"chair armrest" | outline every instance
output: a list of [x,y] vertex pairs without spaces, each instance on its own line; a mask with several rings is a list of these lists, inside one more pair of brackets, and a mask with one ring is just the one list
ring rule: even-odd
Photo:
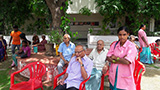
[[57,88],[57,79],[61,76],[65,74],[67,70],[67,67],[63,72],[55,76],[54,79],[53,89],[55,89],[56,86]]
[[26,65],[26,66],[22,68],[22,69],[12,73],[11,76],[11,85],[15,84],[14,83],[14,78],[15,74],[17,74],[23,71],[27,68],[28,68],[28,65]]
[[84,86],[85,88],[85,83],[90,79],[90,75],[86,80],[82,81],[79,87],[79,90],[83,90]]

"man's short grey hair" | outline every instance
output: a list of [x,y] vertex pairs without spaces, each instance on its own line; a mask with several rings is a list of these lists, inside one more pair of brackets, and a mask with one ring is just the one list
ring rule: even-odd
[[44,34],[42,34],[42,36],[47,36]]
[[0,37],[3,37],[3,35],[0,35]]
[[70,39],[71,38],[69,34],[66,34],[63,36],[68,35],[66,36]]

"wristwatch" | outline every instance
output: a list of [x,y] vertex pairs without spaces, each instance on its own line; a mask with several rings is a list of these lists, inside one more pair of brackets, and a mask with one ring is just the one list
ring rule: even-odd
[[81,64],[82,67],[84,67],[84,64]]

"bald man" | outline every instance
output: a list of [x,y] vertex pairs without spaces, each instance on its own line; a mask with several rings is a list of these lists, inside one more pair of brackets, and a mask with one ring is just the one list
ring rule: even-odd
[[88,82],[87,80],[86,86],[86,90],[98,90],[100,89],[101,79],[102,74],[105,74],[108,68],[108,62],[104,61],[106,60],[106,55],[107,57],[108,50],[104,48],[104,41],[102,40],[98,40],[97,43],[97,47],[94,49],[92,51],[89,56],[89,58],[93,60],[93,67],[90,79],[89,80]]
[[71,59],[66,72],[63,78],[59,80],[59,85],[53,90],[79,90],[79,86],[82,81],[87,79],[91,74],[92,69],[93,65],[93,63],[90,58],[89,58],[85,55],[85,51],[82,45],[78,45],[77,47],[76,45],[75,52],[75,56],[72,58]]
[[[69,34],[65,34],[63,37],[63,41],[60,45],[58,51],[60,54],[60,58],[61,58],[59,62],[57,68],[58,66],[58,70],[59,74],[63,72],[63,66],[66,65],[67,65],[67,67],[70,60],[72,56],[73,58],[75,51],[75,44],[70,41],[70,35]],[[61,78],[64,76],[60,77]]]

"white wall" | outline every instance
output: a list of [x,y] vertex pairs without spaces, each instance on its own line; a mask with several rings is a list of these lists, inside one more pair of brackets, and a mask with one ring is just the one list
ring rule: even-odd
[[93,2],[96,0],[70,0],[74,3],[70,5],[69,6],[69,7],[67,11],[68,14],[71,14],[69,13],[74,14],[78,14],[80,9],[84,7],[84,6],[88,7],[91,11],[93,13],[97,13],[97,10],[94,8],[96,8],[96,4]]
[[[88,48],[95,48],[97,43],[95,43],[99,40],[103,40],[105,44],[105,48],[109,49],[110,48],[110,44],[114,41],[117,41],[118,40],[118,36],[114,35],[115,36],[111,35],[105,35],[107,36],[101,35],[92,35],[88,34],[88,41],[87,42]],[[153,36],[149,36],[147,37],[148,39],[149,44],[155,42],[155,40],[160,39],[160,37],[156,36],[158,37]]]

